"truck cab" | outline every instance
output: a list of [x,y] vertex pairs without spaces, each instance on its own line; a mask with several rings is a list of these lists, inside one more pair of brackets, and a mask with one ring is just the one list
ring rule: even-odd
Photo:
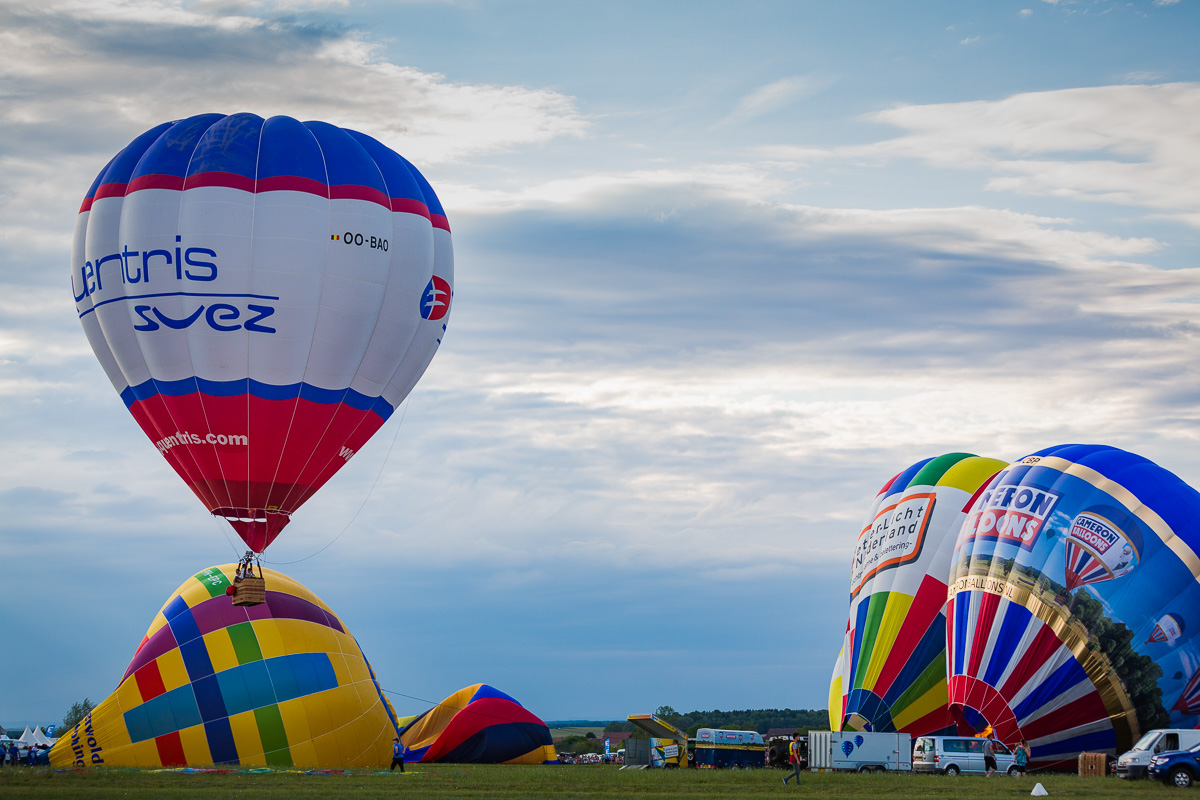
[[1162,753],[1187,750],[1200,744],[1200,730],[1188,729],[1156,729],[1145,734],[1132,748],[1117,759],[1116,773],[1119,778],[1138,778],[1146,776],[1152,757]]

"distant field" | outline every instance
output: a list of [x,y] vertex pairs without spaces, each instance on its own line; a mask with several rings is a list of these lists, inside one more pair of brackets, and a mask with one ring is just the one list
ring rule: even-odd
[[901,800],[913,798],[980,800],[1027,798],[1036,780],[1040,780],[1054,798],[1187,798],[1191,793],[1144,781],[1130,783],[1113,778],[1081,778],[1073,776],[1043,776],[1025,779],[900,775],[806,774],[801,788],[781,786],[781,770],[722,771],[694,770],[621,771],[614,767],[434,765],[410,770],[407,774],[361,772],[339,775],[313,775],[298,773],[263,773],[190,774],[111,769],[82,772],[56,772],[46,769],[0,769],[0,798],[159,798],[171,800],[228,798],[303,800],[307,798],[522,798],[536,795],[556,798],[661,798],[665,800],[796,796]]

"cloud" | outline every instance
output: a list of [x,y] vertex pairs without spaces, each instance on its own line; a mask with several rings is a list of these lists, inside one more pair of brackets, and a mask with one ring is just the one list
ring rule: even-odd
[[760,87],[742,97],[730,115],[723,120],[722,124],[742,123],[780,110],[815,93],[824,87],[822,82],[809,76],[800,75],[783,78]]
[[62,151],[111,154],[136,134],[164,120],[215,110],[294,115],[305,119],[320,118],[372,134],[418,162],[445,161],[583,134],[587,127],[570,98],[548,89],[468,84],[383,60],[369,39],[335,19],[315,14],[281,13],[277,5],[269,16],[254,16],[243,6],[213,10],[202,4],[191,6],[145,0],[118,6],[66,3],[31,6],[0,5],[0,73],[5,76],[0,126],[0,158],[21,156],[23,168],[35,171],[37,156]]

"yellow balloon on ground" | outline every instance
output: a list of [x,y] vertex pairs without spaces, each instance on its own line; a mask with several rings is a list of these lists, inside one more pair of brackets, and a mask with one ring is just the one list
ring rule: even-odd
[[200,571],[176,590],[155,617],[115,692],[94,708],[91,714],[59,739],[49,754],[52,766],[197,767],[209,766],[334,767],[388,766],[397,732],[396,718],[358,644],[333,611],[305,587],[280,573],[265,569],[266,603],[237,608],[226,594],[237,566],[229,564]]

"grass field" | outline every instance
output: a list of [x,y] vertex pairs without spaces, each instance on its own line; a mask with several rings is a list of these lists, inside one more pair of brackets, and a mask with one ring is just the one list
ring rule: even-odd
[[0,798],[163,798],[167,800],[241,798],[295,800],[306,798],[617,798],[669,798],[673,800],[799,796],[821,798],[865,798],[895,800],[926,798],[977,800],[1027,798],[1036,781],[1041,781],[1053,798],[1109,798],[1190,797],[1190,790],[1180,790],[1147,781],[1128,782],[1112,778],[1081,778],[1064,774],[1023,779],[890,774],[876,775],[836,774],[807,774],[801,787],[781,786],[781,770],[724,771],[692,770],[623,771],[606,766],[517,766],[429,765],[401,774],[359,771],[337,775],[314,775],[299,773],[209,773],[193,774],[112,769],[61,773],[46,769],[7,769],[0,772]]

